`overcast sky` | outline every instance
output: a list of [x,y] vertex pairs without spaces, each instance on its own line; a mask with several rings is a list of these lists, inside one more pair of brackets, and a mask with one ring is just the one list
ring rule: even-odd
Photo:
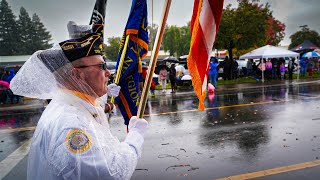
[[[68,21],[72,20],[79,24],[88,24],[91,16],[95,0],[7,0],[16,17],[19,15],[19,11],[22,5],[32,17],[33,12],[39,15],[47,30],[51,32],[53,39],[53,43],[58,43],[64,40],[68,39],[68,35],[66,26]],[[273,12],[273,16],[282,22],[286,24],[285,38],[281,43],[281,45],[289,45],[290,41],[289,36],[300,29],[299,25],[308,25],[310,29],[314,30],[320,33],[320,0],[260,0],[261,4],[269,3]],[[115,36],[119,37],[122,35],[128,16],[131,4],[131,0],[107,0],[105,35],[106,38]],[[191,18],[192,12],[193,0],[172,0],[170,11],[167,22],[170,25],[184,26]],[[154,0],[153,23],[159,24],[164,1],[165,0]],[[151,24],[152,11],[151,10],[152,0],[147,0],[148,5],[149,23]],[[224,5],[231,4],[235,7],[237,7],[237,0],[224,0]]]

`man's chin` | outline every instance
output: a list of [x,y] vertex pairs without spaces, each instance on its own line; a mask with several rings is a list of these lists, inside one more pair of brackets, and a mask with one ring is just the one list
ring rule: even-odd
[[99,97],[103,96],[103,95],[107,94],[107,89],[104,89],[101,93],[100,95],[99,93]]

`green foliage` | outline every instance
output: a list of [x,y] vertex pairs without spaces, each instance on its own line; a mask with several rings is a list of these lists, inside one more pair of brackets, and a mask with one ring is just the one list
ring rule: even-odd
[[44,26],[41,22],[39,17],[35,13],[31,19],[28,13],[25,8],[21,7],[19,17],[17,20],[6,0],[2,0],[0,4],[0,20],[1,18],[0,25],[0,55],[24,55],[31,54],[40,49],[45,49],[49,48],[53,45],[48,43],[51,41],[51,36]]
[[181,27],[173,26],[167,26],[165,30],[162,42],[163,48],[165,51],[169,51],[169,53],[171,56],[175,56],[180,57],[178,56],[184,55],[189,53],[190,45],[190,39],[191,41],[190,32],[190,28],[189,24],[186,26]]
[[32,21],[30,17],[25,8],[21,7],[20,9],[20,13],[19,18],[17,22],[18,26],[19,38],[16,38],[19,40],[20,48],[18,54],[32,54],[32,40],[33,26]]
[[154,45],[155,38],[158,30],[158,25],[154,24],[153,23],[153,27],[149,26],[148,25],[149,35],[149,41],[148,50],[151,51],[152,51],[152,49]]
[[17,34],[17,25],[15,19],[16,18],[6,0],[2,0],[0,4],[0,51],[0,55],[13,55],[17,53],[18,51],[18,46],[16,34]]
[[181,27],[180,33],[181,31],[181,37],[179,41],[179,48],[180,46],[178,56],[185,55],[187,55],[189,53],[190,47],[191,38],[190,29],[190,22],[188,22],[187,26],[185,26]]
[[119,37],[110,37],[112,38],[108,38],[108,45],[106,46],[104,50],[106,57],[112,61],[116,61],[117,59],[118,54],[120,45],[121,38]]
[[250,77],[239,77],[239,78],[231,80],[224,80],[222,79],[217,81],[218,86],[221,85],[234,84],[249,83],[256,83],[258,82],[254,79],[256,78]]
[[31,34],[32,42],[31,52],[34,52],[40,49],[46,49],[52,47],[52,46],[53,45],[48,42],[51,41],[51,36],[44,26],[39,17],[37,14],[33,14],[32,18],[32,22],[33,26],[32,25],[32,30]]
[[[220,49],[228,49],[231,58],[233,55],[231,50],[235,48],[238,50],[245,50],[254,47],[260,47],[270,42],[272,44],[276,44],[281,41],[284,37],[284,25],[280,21],[273,19],[269,4],[267,4],[264,6],[258,4],[259,0],[238,0],[239,4],[238,8],[232,8],[230,3],[223,11],[220,23],[219,30],[217,35],[215,44],[215,48]],[[281,28],[277,27],[281,25]],[[242,54],[236,54],[238,56]]]
[[166,27],[163,38],[163,40],[162,44],[165,51],[169,51],[170,55],[170,56],[174,56],[175,52],[176,54],[178,50],[178,46],[177,44],[179,37],[177,36],[181,35],[179,33],[179,28],[176,26],[168,26],[170,27]]
[[289,44],[289,49],[293,48],[304,42],[305,40],[309,40],[317,46],[319,46],[320,48],[320,37],[319,33],[313,30],[310,30],[307,25],[303,25],[305,26],[300,26],[302,29],[299,31],[295,33],[290,36],[291,42],[290,46]]
[[265,9],[260,8],[257,4],[245,3],[240,3],[237,11],[235,16],[236,18],[235,25],[235,29],[238,34],[237,45],[238,49],[246,49],[254,46],[258,46],[258,47],[262,46],[266,44],[266,32],[268,24],[267,23],[268,15],[268,11]]
[[220,23],[219,29],[214,46],[214,48],[221,49],[227,49],[229,52],[230,53],[232,49],[233,48],[238,46],[234,46],[234,40],[236,40],[240,38],[240,36],[235,30],[236,26],[235,23],[236,19],[235,14],[236,16],[235,9],[230,9],[231,5],[228,5],[223,11],[221,18]]

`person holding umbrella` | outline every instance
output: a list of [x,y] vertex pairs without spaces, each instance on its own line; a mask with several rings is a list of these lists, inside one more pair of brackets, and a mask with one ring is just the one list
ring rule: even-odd
[[312,78],[313,74],[313,69],[314,65],[312,57],[311,59],[310,57],[307,61],[307,65],[306,65],[309,78]]
[[168,72],[166,68],[166,65],[162,65],[161,68],[160,72],[159,73],[159,77],[162,87],[162,93],[165,93],[166,91],[166,84]]
[[314,57],[320,57],[320,54],[316,53],[318,52],[313,51],[312,52],[308,52],[302,55],[302,57],[305,57],[309,58]]
[[[320,56],[320,54],[314,51],[310,52],[308,52],[302,55],[302,57],[307,58],[309,58],[309,61],[313,61],[313,66],[312,68],[317,71],[319,71],[319,64],[318,59]],[[308,71],[309,73],[309,70]],[[312,75],[312,72],[311,73]]]
[[300,67],[300,71],[301,77],[305,77],[306,73],[307,63],[307,58],[305,57],[301,57],[300,62],[299,60]]
[[176,64],[172,63],[169,71],[169,77],[171,85],[171,93],[175,93],[176,91],[176,72],[175,65]]

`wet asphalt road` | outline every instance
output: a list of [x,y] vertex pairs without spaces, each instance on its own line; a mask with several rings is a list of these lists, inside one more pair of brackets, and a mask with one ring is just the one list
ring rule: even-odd
[[[171,94],[168,89],[166,94],[157,93],[156,98],[149,99],[145,117],[149,122],[150,127],[145,140],[143,154],[133,175],[132,179],[214,179],[237,175],[317,160],[320,156],[320,116],[319,112],[320,104],[320,82],[292,84],[272,86],[263,86],[256,88],[239,89],[236,87],[209,95],[205,103],[206,111],[197,111],[198,101],[192,91],[188,91]],[[30,127],[35,126],[43,109],[36,109],[8,114],[0,113],[0,130],[5,130],[9,128]],[[22,131],[12,132],[0,131],[0,160],[2,161],[24,142],[32,136],[33,131]],[[320,165],[306,169],[286,172],[269,176],[260,177],[255,179],[320,179]],[[24,157],[3,179],[25,179],[26,173],[27,157]],[[125,139],[125,127],[120,116],[115,115],[111,122],[111,131],[121,140]]]

